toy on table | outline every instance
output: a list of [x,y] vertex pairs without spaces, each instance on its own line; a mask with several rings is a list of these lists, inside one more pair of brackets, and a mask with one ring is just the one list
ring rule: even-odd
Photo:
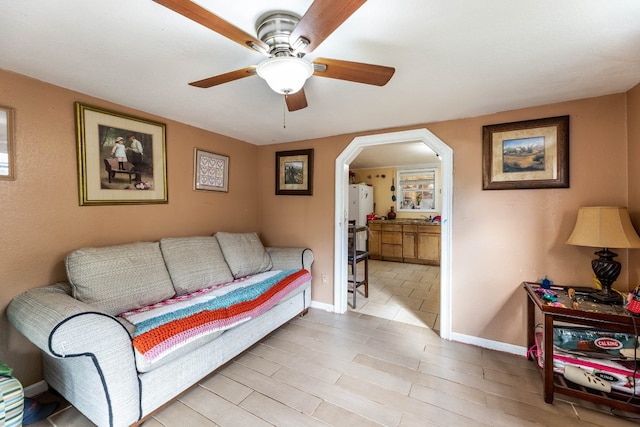
[[552,302],[556,302],[557,300],[558,295],[555,291],[548,289],[540,288],[538,288],[534,290],[540,296],[542,300]]
[[571,288],[570,287],[567,291],[569,299],[572,301],[572,308],[577,309],[579,308],[579,304],[576,298],[576,293],[575,289]]
[[533,289],[540,297],[544,301],[549,305],[556,307],[566,307],[565,305],[558,301],[558,293],[552,290],[548,289],[541,288]]

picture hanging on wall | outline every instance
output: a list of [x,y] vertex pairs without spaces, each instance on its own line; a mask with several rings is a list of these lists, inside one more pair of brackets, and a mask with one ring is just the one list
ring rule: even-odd
[[555,117],[525,121],[483,126],[483,190],[513,189],[569,188],[569,116]]
[[276,195],[313,195],[313,149],[306,149],[300,150],[276,152]]
[[15,180],[15,159],[14,136],[14,112],[13,108],[5,107],[0,106],[0,179],[7,180]]
[[229,157],[222,155],[209,152],[196,148],[194,162],[194,190],[201,190],[228,192]]
[[152,204],[168,203],[166,169],[165,128],[164,124],[76,102],[76,119],[79,189],[80,205]]

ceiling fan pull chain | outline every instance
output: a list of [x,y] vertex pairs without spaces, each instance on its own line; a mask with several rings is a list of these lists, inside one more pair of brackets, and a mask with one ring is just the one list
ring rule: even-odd
[[283,97],[283,128],[286,129],[286,99],[287,95],[285,94]]

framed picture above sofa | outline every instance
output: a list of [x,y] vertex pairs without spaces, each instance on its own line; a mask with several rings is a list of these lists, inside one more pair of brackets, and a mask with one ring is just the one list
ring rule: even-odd
[[0,179],[7,180],[15,180],[15,158],[14,135],[14,112],[13,108],[0,106]]
[[313,149],[306,149],[304,150],[297,150],[276,152],[276,195],[313,195]]
[[217,154],[196,148],[194,156],[194,190],[202,190],[228,192],[229,178],[229,157],[224,155]]
[[165,129],[164,124],[76,102],[76,121],[78,164],[79,194],[80,205],[148,204],[168,202],[167,188]]

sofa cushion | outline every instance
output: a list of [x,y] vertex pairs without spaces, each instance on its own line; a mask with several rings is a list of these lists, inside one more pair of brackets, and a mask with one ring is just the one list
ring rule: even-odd
[[163,238],[160,242],[160,247],[173,284],[177,294],[182,295],[208,287],[223,283],[231,282],[234,278],[226,262],[216,238],[212,236],[196,236],[180,238]]
[[271,257],[266,251],[256,233],[237,233],[219,232],[215,234],[225,259],[234,277],[238,278],[247,276],[270,270],[272,266]]
[[137,242],[129,244],[97,248],[85,248],[74,251],[67,256],[65,261],[68,279],[72,287],[72,295],[79,300],[95,306],[113,315],[164,300],[176,294],[163,259],[158,242]]

